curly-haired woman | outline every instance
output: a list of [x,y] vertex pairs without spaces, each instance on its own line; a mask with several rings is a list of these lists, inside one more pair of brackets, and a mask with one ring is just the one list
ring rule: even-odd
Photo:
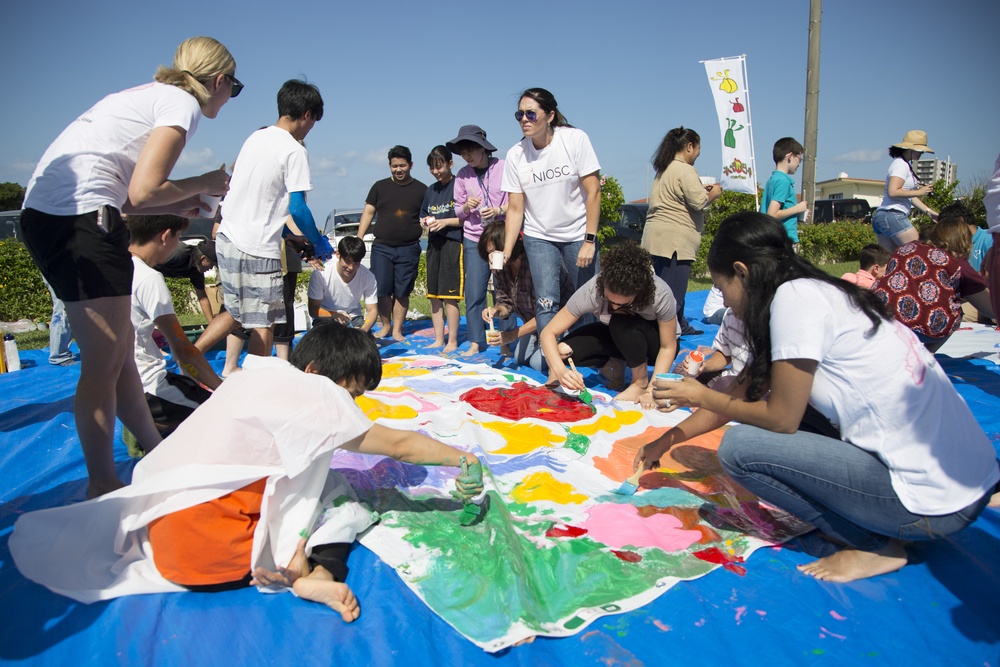
[[[654,365],[654,373],[668,373],[677,351],[677,317],[675,300],[668,285],[653,274],[652,261],[648,252],[631,241],[614,246],[603,258],[601,272],[581,287],[543,330],[540,337],[542,348],[550,368],[549,383],[557,382],[569,390],[584,390],[583,378],[579,373],[566,367],[563,359],[570,356],[578,366],[602,367],[602,373],[612,386],[623,383],[625,365],[632,370],[631,384],[615,397],[623,401],[635,401],[645,407],[653,407],[652,385],[649,381],[648,364]],[[579,327],[560,342],[556,340],[587,313],[597,317],[599,322]]]

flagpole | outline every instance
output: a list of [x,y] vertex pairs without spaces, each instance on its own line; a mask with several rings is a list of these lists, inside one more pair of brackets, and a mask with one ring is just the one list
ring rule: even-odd
[[743,74],[744,94],[746,101],[747,122],[750,144],[751,166],[752,170],[754,185],[755,210],[759,210],[759,196],[757,184],[757,171],[755,157],[755,147],[753,137],[753,126],[751,114],[752,107],[750,101],[750,97],[746,59],[746,53],[741,56],[743,60]]

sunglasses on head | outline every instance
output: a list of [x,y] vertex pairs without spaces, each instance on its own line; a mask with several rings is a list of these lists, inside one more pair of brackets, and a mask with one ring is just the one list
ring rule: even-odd
[[519,122],[525,117],[530,122],[535,122],[538,118],[539,112],[535,110],[517,110],[514,114],[516,120]]
[[237,97],[244,88],[244,84],[239,81],[236,77],[230,74],[225,75],[232,81],[232,85],[231,98]]

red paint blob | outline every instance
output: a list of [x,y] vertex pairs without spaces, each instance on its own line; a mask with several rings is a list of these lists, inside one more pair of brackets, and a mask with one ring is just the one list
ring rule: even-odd
[[612,550],[612,552],[615,556],[624,561],[634,563],[642,561],[642,556],[636,552]]
[[553,526],[549,528],[545,534],[546,537],[577,537],[588,533],[587,529],[567,525],[565,526]]
[[551,422],[575,422],[593,417],[594,409],[577,399],[558,394],[544,387],[531,386],[524,382],[519,382],[508,388],[496,388],[492,389],[476,388],[461,395],[460,400],[465,401],[480,411],[511,420],[516,421],[527,418],[534,418]]
[[710,548],[695,552],[692,555],[704,561],[722,565],[725,569],[733,572],[741,576],[746,575],[746,568],[736,564],[745,562],[742,556],[733,556],[715,547]]

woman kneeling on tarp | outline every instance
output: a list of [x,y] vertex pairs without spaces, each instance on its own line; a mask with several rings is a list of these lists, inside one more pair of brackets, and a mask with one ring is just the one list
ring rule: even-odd
[[1000,477],[993,446],[941,368],[908,327],[888,318],[875,294],[829,276],[795,254],[780,223],[754,212],[730,216],[720,227],[708,255],[709,270],[726,303],[743,321],[752,358],[728,393],[715,392],[693,379],[658,383],[652,394],[661,410],[689,407],[703,408],[637,453],[634,465],[652,468],[670,447],[733,420],[743,423],[726,431],[719,450],[719,461],[732,478],[765,501],[807,520],[842,549],[798,569],[818,579],[845,582],[895,571],[908,563],[902,540],[927,540],[949,535],[972,523],[988,503]]

